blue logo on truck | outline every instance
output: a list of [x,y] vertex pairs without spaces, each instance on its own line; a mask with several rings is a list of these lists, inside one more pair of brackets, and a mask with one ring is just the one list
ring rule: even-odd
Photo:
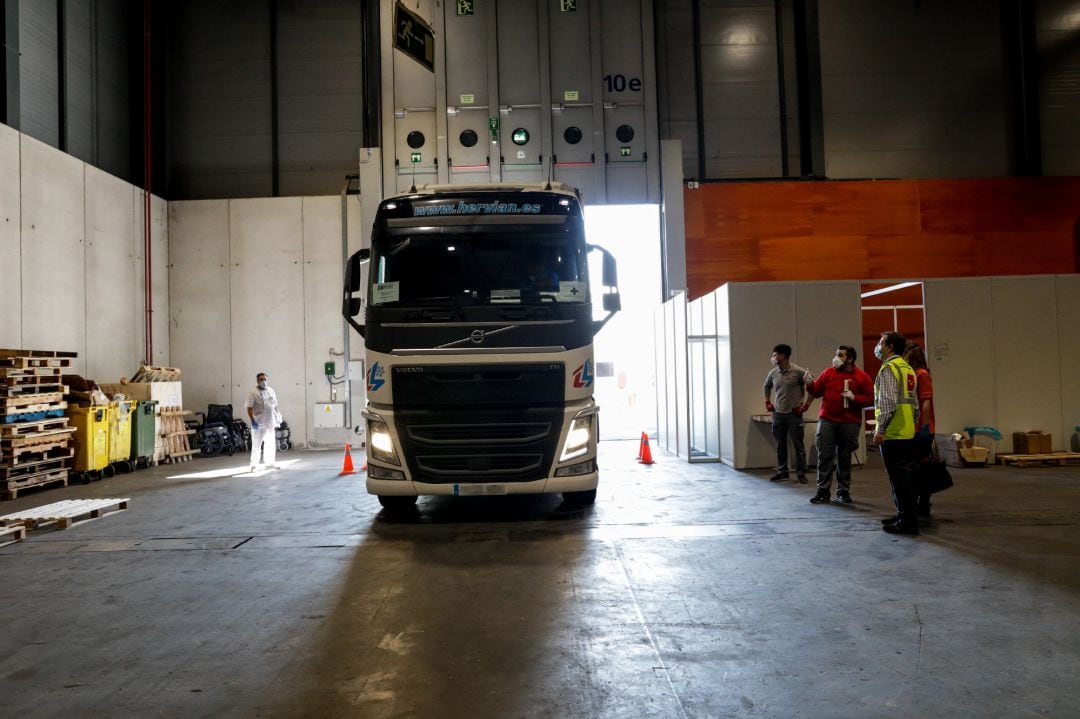
[[379,362],[376,362],[370,367],[367,386],[369,392],[378,390],[385,384],[384,373],[384,369]]

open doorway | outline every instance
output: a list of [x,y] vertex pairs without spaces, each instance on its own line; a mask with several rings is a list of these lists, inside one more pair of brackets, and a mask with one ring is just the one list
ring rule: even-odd
[[[654,434],[656,429],[654,342],[653,319],[655,310],[661,305],[660,214],[658,205],[621,205],[617,206],[587,206],[584,212],[587,238],[590,243],[602,246],[614,255],[617,262],[622,308],[597,336],[594,343],[594,354],[596,365],[595,398],[601,408],[600,439],[638,439],[643,431]],[[593,287],[599,287],[601,263],[595,255],[590,264]],[[599,298],[594,298],[594,315],[602,317]]]
[[[925,309],[922,282],[910,281],[906,282],[877,283],[865,282],[861,284],[862,310],[862,341],[861,354],[865,371],[874,379],[881,366],[881,361],[874,356],[874,350],[883,332],[897,331],[907,339],[925,347]],[[873,407],[868,407],[866,420],[873,419]]]

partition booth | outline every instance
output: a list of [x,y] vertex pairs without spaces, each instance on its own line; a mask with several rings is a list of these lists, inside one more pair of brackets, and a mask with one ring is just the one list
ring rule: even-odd
[[[862,297],[860,281],[730,283],[690,302],[681,294],[665,302],[654,318],[657,376],[658,446],[690,462],[722,462],[737,469],[774,467],[776,453],[768,424],[759,420],[764,411],[762,385],[769,368],[772,347],[782,342],[793,346],[792,361],[817,375],[829,365],[838,344],[863,347]],[[996,426],[1006,439],[992,451],[1010,451],[1012,432],[1041,431],[1052,433],[1054,451],[1070,449],[1080,420],[1080,387],[1071,370],[1080,347],[1080,275],[923,279],[926,355],[934,379],[937,432],[949,434],[971,426]],[[806,445],[812,463],[815,422],[821,401],[816,400],[806,419]],[[865,435],[861,435],[856,461],[865,462]]]

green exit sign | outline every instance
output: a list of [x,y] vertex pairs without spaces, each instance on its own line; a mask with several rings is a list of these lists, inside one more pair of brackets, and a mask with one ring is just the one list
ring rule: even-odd
[[572,12],[576,12],[577,8],[577,0],[560,0],[560,11],[565,13]]
[[474,15],[475,4],[473,0],[457,0],[456,5],[456,14],[459,16],[470,16]]
[[412,152],[410,155],[410,161],[413,163],[420,163],[422,158],[421,152]]
[[620,147],[620,157],[629,157],[632,155],[632,151],[631,147],[625,146]]
[[335,376],[336,372],[336,367],[335,362],[331,361],[324,363],[324,374],[329,377]]
[[407,55],[429,70],[434,72],[434,34],[432,29],[422,17],[408,9],[403,3],[398,0],[395,6],[394,15],[394,47]]

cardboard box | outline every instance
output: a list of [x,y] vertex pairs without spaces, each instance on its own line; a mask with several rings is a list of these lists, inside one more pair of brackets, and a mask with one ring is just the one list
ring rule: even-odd
[[986,464],[989,458],[990,448],[974,445],[971,439],[964,437],[959,440],[954,439],[953,435],[941,434],[935,434],[935,440],[940,458],[945,462],[947,466],[956,468],[982,466]]
[[1017,432],[1013,433],[1013,454],[1046,454],[1052,452],[1052,436],[1048,433],[1037,431],[1030,431],[1026,432]]

